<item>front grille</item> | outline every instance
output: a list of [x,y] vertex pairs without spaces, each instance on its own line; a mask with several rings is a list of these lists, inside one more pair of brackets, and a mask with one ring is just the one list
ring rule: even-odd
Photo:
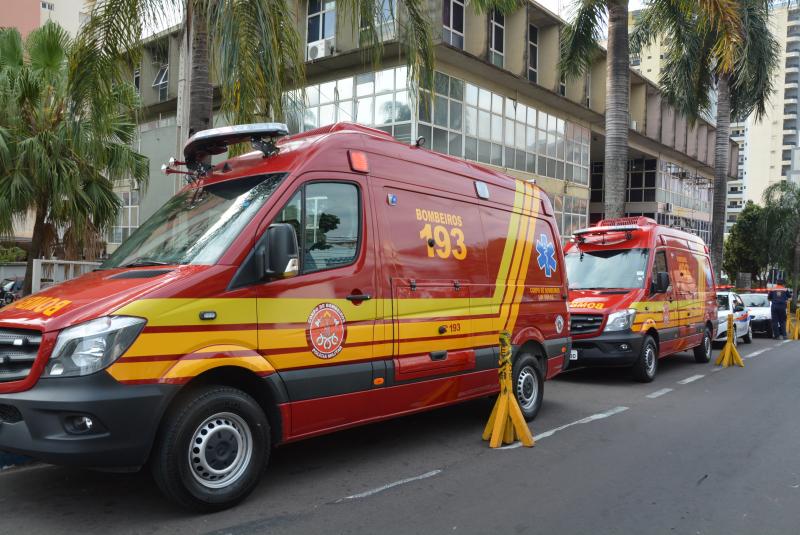
[[16,329],[0,329],[0,382],[7,382],[25,379],[30,373],[38,353],[42,338],[41,333],[37,331]]
[[8,405],[0,404],[0,423],[17,423],[23,420],[22,415],[19,410],[15,407]]
[[570,325],[572,334],[584,334],[598,331],[603,321],[603,315],[597,314],[573,314],[571,316],[571,321]]

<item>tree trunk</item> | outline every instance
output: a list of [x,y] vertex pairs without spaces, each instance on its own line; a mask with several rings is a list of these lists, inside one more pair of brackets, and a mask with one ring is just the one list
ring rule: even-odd
[[723,258],[725,215],[725,209],[730,153],[730,88],[727,76],[720,76],[718,83],[718,93],[715,140],[715,156],[711,235],[711,256],[713,268],[718,281]]
[[28,295],[32,293],[33,260],[39,258],[42,254],[43,233],[45,226],[45,220],[46,210],[38,206],[35,215],[35,219],[31,242],[31,245],[27,260],[25,278],[23,288],[23,295]]
[[189,10],[187,14],[187,31],[192,44],[191,49],[190,99],[189,106],[189,137],[199,131],[212,127],[213,109],[213,89],[209,74],[209,57],[207,23],[204,16],[193,2],[189,2],[188,6]]
[[628,0],[608,0],[607,6],[609,15],[608,28],[608,40],[605,118],[604,210],[606,218],[624,217],[627,179],[628,149],[630,76],[629,71],[628,18]]

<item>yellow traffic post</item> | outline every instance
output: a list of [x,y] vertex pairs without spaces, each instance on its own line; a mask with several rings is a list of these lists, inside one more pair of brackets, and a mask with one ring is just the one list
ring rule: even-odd
[[[791,302],[787,301],[786,305],[787,309],[786,312],[785,331],[788,337],[794,339],[794,332],[797,326],[797,322],[795,320],[793,323],[793,319],[791,311]],[[775,335],[775,333],[772,334]]]
[[716,365],[721,365],[725,367],[736,365],[744,367],[743,361],[737,350],[735,343],[735,328],[732,314],[729,314],[727,320],[727,341],[721,353],[716,361]]
[[796,311],[796,315],[793,328],[791,332],[787,332],[790,334],[792,340],[800,340],[800,305]]
[[533,447],[534,441],[531,432],[524,418],[513,391],[512,380],[511,346],[510,333],[503,330],[500,334],[500,352],[498,373],[500,386],[500,393],[494,406],[482,436],[483,440],[489,440],[490,448],[496,448],[503,444],[510,444],[519,439],[524,447]]

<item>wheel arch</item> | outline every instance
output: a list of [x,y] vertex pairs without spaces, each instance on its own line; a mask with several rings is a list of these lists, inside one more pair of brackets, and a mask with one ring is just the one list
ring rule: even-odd
[[162,418],[162,422],[174,407],[191,395],[199,388],[205,386],[226,386],[238,389],[250,395],[258,404],[267,417],[270,424],[270,437],[273,445],[278,444],[282,438],[284,424],[279,405],[285,401],[286,393],[280,378],[275,373],[263,377],[249,369],[239,366],[229,365],[211,368],[194,377],[184,385],[171,401]]

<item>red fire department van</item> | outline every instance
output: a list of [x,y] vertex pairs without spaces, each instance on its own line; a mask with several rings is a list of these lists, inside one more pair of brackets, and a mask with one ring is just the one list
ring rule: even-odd
[[[266,124],[203,131],[188,141],[184,151],[190,183],[132,234],[99,270],[9,305],[0,311],[0,448],[57,463],[108,469],[135,469],[150,461],[157,483],[168,496],[188,507],[204,510],[222,509],[244,498],[255,486],[274,445],[497,393],[498,331],[510,330],[514,347],[514,387],[524,415],[532,420],[542,403],[543,381],[563,370],[569,347],[567,290],[562,251],[551,204],[540,188],[479,166],[398,142],[383,132],[351,124],[338,124],[286,138],[284,125]],[[258,151],[212,166],[204,162],[233,143],[250,140]]]
[[588,366],[630,366],[635,379],[644,382],[653,381],[657,370],[658,359],[675,353],[692,349],[697,362],[708,362],[711,355],[711,344],[717,324],[715,284],[708,249],[700,238],[692,234],[657,224],[654,220],[643,217],[602,220],[596,226],[576,231],[565,252],[570,291],[571,330],[573,341],[569,367]]

